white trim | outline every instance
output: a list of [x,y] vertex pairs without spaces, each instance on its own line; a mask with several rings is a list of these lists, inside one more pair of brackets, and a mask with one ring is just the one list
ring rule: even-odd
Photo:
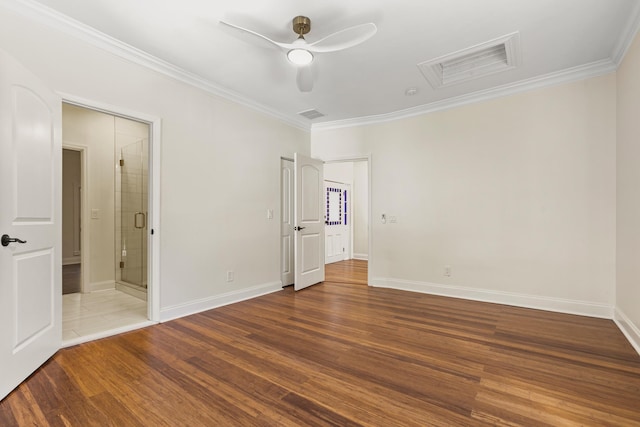
[[540,88],[582,80],[607,74],[616,71],[616,64],[610,59],[599,61],[533,78],[512,83],[434,102],[399,111],[372,116],[326,122],[316,123],[311,126],[312,131],[337,129],[388,122],[455,108],[466,105],[520,93]]
[[368,254],[353,253],[353,259],[360,260],[368,260]]
[[115,280],[106,280],[108,281],[96,282],[90,283],[88,287],[82,292],[92,292],[106,290],[115,289]]
[[375,278],[369,282],[371,286],[390,288],[449,297],[508,305],[570,314],[609,319],[613,318],[613,308],[609,305],[576,300],[531,295],[507,292],[447,285],[390,278]]
[[81,257],[79,256],[72,256],[74,257],[63,258],[62,261],[62,265],[67,265],[80,264],[81,262]]
[[281,113],[272,108],[259,103],[241,95],[227,88],[218,85],[202,77],[187,71],[118,40],[55,10],[33,0],[22,0],[20,1],[5,1],[5,5],[14,11],[34,20],[85,42],[128,61],[159,73],[214,95],[230,100],[253,110],[274,118],[306,132],[310,132],[310,122],[306,119]]
[[636,35],[640,29],[640,2],[635,2],[632,12],[629,15],[628,21],[621,32],[620,37],[613,50],[612,55],[612,59],[615,64],[619,66],[620,65],[634,40]]
[[88,342],[112,336],[138,329],[150,326],[159,323],[152,321],[144,321],[142,322],[128,325],[105,331],[103,331],[88,335],[70,339],[62,342],[61,348],[65,348]]
[[190,315],[250,299],[282,290],[282,281],[276,281],[259,285],[218,295],[163,308],[160,313],[160,321],[163,322]]
[[630,343],[634,348],[640,356],[640,327],[632,322],[624,313],[619,307],[616,307],[614,311],[614,321]]

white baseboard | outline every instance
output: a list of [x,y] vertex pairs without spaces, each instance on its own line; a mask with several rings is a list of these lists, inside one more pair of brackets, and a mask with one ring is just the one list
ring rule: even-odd
[[450,297],[522,307],[557,312],[609,319],[613,318],[613,310],[611,306],[583,301],[556,298],[489,290],[447,285],[388,278],[374,278],[369,282],[372,286],[389,288]]
[[368,260],[368,254],[366,254],[354,253],[353,256],[354,259],[361,260]]
[[640,356],[640,328],[631,321],[624,313],[620,308],[616,307],[614,314],[614,321],[630,343],[634,348]]
[[106,281],[90,283],[87,290],[86,288],[84,292],[92,292],[113,289],[115,289],[115,281],[113,280],[110,280]]
[[253,298],[282,290],[282,281],[277,281],[235,291],[229,292],[223,294],[168,307],[162,308],[160,314],[160,321],[163,322],[223,306]]
[[81,257],[79,256],[72,256],[74,257],[63,258],[62,263],[62,265],[68,265],[77,264],[81,263]]

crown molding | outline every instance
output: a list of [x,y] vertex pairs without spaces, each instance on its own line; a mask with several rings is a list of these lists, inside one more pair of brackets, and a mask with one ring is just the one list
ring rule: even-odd
[[215,84],[204,78],[160,59],[132,46],[131,46],[33,0],[0,0],[4,6],[28,18],[83,41],[126,60],[212,94],[231,101],[276,119],[301,130],[310,132],[310,123],[306,120],[285,114],[247,98],[231,90]]
[[627,52],[634,40],[640,28],[640,2],[635,2],[633,10],[629,15],[629,19],[621,32],[620,37],[612,53],[612,59],[615,64],[619,66],[624,58]]
[[529,79],[500,86],[434,102],[395,112],[371,116],[312,124],[311,131],[328,130],[388,122],[455,108],[462,106],[520,93],[536,89],[582,80],[607,74],[616,71],[617,65],[610,59],[603,60]]

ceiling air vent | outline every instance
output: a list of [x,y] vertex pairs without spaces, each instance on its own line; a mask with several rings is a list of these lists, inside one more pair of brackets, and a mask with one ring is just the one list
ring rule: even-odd
[[511,34],[450,54],[417,64],[419,69],[434,89],[466,81],[515,68],[519,63],[519,32]]
[[324,117],[325,115],[314,109],[310,109],[312,110],[308,110],[300,112],[298,114],[310,120],[316,119],[317,118]]

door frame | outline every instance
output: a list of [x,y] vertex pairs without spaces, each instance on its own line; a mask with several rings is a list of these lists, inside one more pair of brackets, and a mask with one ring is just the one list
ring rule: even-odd
[[[330,156],[322,157],[322,159],[325,163],[339,163],[350,162],[367,161],[368,190],[368,225],[367,229],[368,237],[368,266],[372,265],[374,258],[372,248],[373,237],[372,234],[372,188],[373,184],[372,177],[372,153],[368,153],[364,155],[360,154],[356,155],[334,156]],[[368,286],[371,286],[372,272],[372,268],[367,268],[367,278]],[[352,201],[353,199],[353,187],[352,189]],[[352,242],[352,254],[353,252],[353,240]]]
[[[121,107],[87,99],[70,94],[58,92],[64,103],[148,124],[150,129],[149,142],[149,194],[150,198],[148,219],[147,217],[148,229],[153,231],[148,236],[148,261],[147,314],[149,321],[160,322],[160,291],[161,287],[160,270],[160,186],[161,118]],[[88,246],[83,237],[83,246],[81,250],[83,261],[88,258],[84,256]],[[83,203],[83,209],[87,209],[82,215],[85,220],[88,214],[87,196]],[[85,279],[83,272],[83,284]],[[85,232],[83,236],[89,235]]]
[[[285,284],[284,277],[282,270],[282,266],[284,265],[283,237],[283,230],[284,224],[282,220],[283,211],[282,213],[284,196],[283,189],[283,177],[282,173],[283,169],[283,161],[290,162],[291,164],[292,176],[290,177],[289,196],[291,211],[294,211],[293,202],[294,204],[295,194],[293,184],[293,175],[294,159],[281,156],[280,159],[280,181],[280,199],[279,208],[277,211],[277,216],[279,223],[279,229],[280,266],[279,266],[281,286],[284,287],[293,285],[293,283],[289,284]],[[294,263],[295,255],[291,255],[289,262],[290,268],[295,279]],[[290,249],[289,253],[293,254],[294,249],[293,240],[296,234],[292,232],[291,235]],[[294,221],[294,212],[289,212],[290,217],[290,221]]]
[[84,145],[64,143],[63,139],[62,149],[72,150],[80,153],[80,184],[81,188],[80,193],[81,200],[80,213],[80,236],[81,246],[80,250],[81,276],[81,292],[83,293],[87,291],[88,284],[90,283],[90,261],[88,253],[89,243],[89,233],[85,231],[88,230],[89,206],[86,190],[88,187],[88,173],[87,166],[89,163],[89,147]]

